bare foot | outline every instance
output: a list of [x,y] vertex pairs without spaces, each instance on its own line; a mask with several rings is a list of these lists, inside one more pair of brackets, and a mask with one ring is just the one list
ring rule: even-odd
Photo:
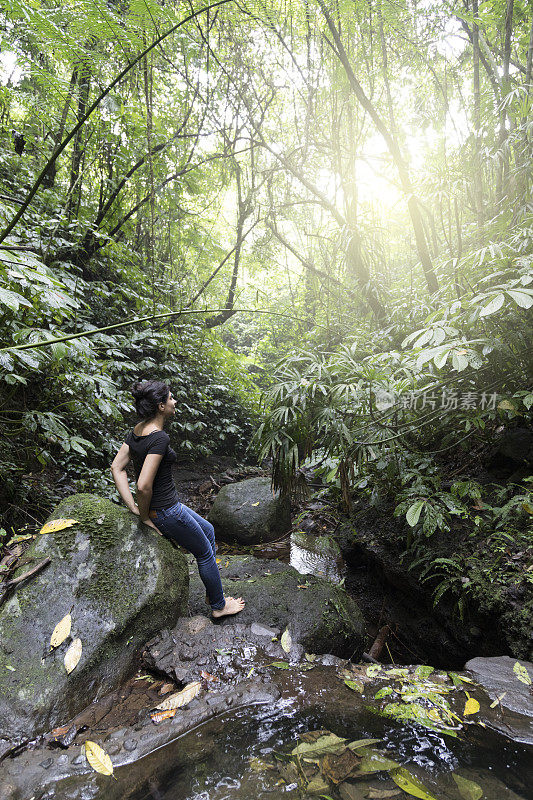
[[230,597],[226,597],[225,600],[226,600],[225,605],[222,609],[212,609],[212,617],[218,618],[226,615],[230,615],[238,613],[244,609],[245,602],[242,597],[236,598]]

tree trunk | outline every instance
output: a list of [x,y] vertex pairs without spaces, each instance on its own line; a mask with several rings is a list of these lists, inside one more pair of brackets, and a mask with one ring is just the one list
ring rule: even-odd
[[[59,145],[63,138],[68,112],[70,108],[75,87],[78,81],[78,66],[76,65],[73,70],[70,81],[67,96],[63,108],[59,128],[54,137],[54,151]],[[57,163],[55,160],[50,163],[43,179],[43,186],[46,188],[53,188],[57,172]]]
[[[84,149],[83,145],[84,139],[84,130],[82,126],[77,132],[74,138],[73,147],[68,201],[66,209],[66,213],[69,221],[73,212],[78,205],[81,199],[83,178],[80,174],[80,166],[82,161]],[[82,63],[79,68],[79,81],[78,110],[77,114],[78,120],[83,119],[86,113],[89,98],[90,88],[90,80],[91,76],[90,69],[86,63]]]
[[374,123],[379,133],[383,136],[398,171],[402,188],[406,195],[408,208],[414,232],[418,255],[422,266],[428,288],[431,293],[438,291],[439,286],[432,264],[424,232],[420,210],[409,175],[407,167],[400,150],[398,142],[385,125],[375,107],[366,95],[352,68],[336,27],[323,1],[319,0],[319,4],[334,40],[336,48],[332,48],[342,64],[355,95]]
[[[507,0],[506,6],[504,44],[502,86],[502,99],[504,102],[510,90],[509,71],[511,48],[511,41],[514,5],[514,0]],[[500,125],[498,143],[498,148],[502,150],[501,162],[498,171],[498,186],[497,193],[500,200],[504,198],[509,172],[509,156],[507,150],[504,146],[507,138],[507,129],[506,125],[508,117],[505,106],[501,110]]]
[[473,75],[474,109],[473,119],[474,125],[474,158],[473,162],[474,172],[474,192],[478,230],[481,239],[483,235],[484,217],[483,200],[482,177],[482,163],[480,150],[481,124],[481,118],[479,52],[479,28],[476,21],[478,14],[478,0],[472,0],[472,7],[474,16],[474,20],[472,36],[473,56]]

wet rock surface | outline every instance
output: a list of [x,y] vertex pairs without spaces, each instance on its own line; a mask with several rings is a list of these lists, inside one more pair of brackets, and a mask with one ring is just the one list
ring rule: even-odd
[[273,541],[288,531],[291,525],[290,504],[288,497],[283,497],[278,493],[272,494],[270,477],[256,477],[222,486],[207,517],[215,529],[216,536],[226,541],[250,544]]
[[116,767],[133,762],[199,724],[230,709],[256,703],[273,703],[280,697],[280,690],[268,677],[266,666],[275,658],[297,659],[302,649],[295,646],[288,655],[278,642],[271,641],[273,631],[259,624],[255,626],[236,623],[223,627],[213,624],[207,617],[182,618],[172,632],[166,630],[148,644],[143,655],[144,665],[173,679],[179,674],[181,683],[199,679],[206,674],[200,695],[185,707],[178,709],[174,717],[155,725],[150,716],[150,706],[141,710],[136,723],[96,736],[91,732],[82,734],[64,751],[43,746],[27,750],[15,758],[3,760],[0,782],[0,796],[5,800],[18,797],[20,792],[32,793],[36,786],[43,787],[68,777],[93,772],[79,746],[87,737],[104,748]]
[[[364,649],[364,621],[356,602],[341,588],[333,584],[327,579],[308,574],[304,575],[288,565],[277,561],[243,556],[222,556],[219,565],[225,595],[244,598],[246,605],[238,615],[239,622],[249,624],[258,619],[267,626],[283,630],[288,626],[293,640],[309,652],[326,653],[358,660]],[[199,577],[195,559],[188,556],[190,585],[189,605],[192,614],[205,613],[205,588]],[[231,617],[224,617],[216,622],[222,626],[231,626],[234,621]]]
[[[30,580],[20,584],[0,610],[0,717],[2,721],[0,755],[70,718],[98,697],[112,690],[132,672],[139,649],[156,631],[173,624],[186,609],[188,573],[184,555],[163,538],[156,535],[128,511],[94,495],[74,495],[61,502],[49,519],[78,519],[78,524],[53,533],[40,535],[26,553],[26,558],[39,561],[48,556],[52,561]],[[58,647],[50,649],[50,637],[57,623],[70,613],[72,622],[70,634]],[[75,669],[68,675],[64,663],[65,652],[75,637],[82,640],[82,655]],[[16,574],[24,572],[28,566],[22,566]]]
[[[519,680],[515,668],[516,663],[520,664],[532,681],[533,677],[533,663],[521,661],[506,656],[499,657],[475,658],[467,662],[465,669],[487,695],[481,698],[482,706],[482,713],[486,719],[486,724],[517,742],[533,745],[533,689],[532,685]],[[497,715],[487,713],[491,703],[497,701],[501,713]]]

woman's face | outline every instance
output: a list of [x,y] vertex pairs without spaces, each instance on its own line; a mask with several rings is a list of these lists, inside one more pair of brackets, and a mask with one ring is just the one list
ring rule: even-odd
[[159,405],[159,409],[165,417],[169,417],[174,415],[177,402],[172,393],[170,391],[166,402]]

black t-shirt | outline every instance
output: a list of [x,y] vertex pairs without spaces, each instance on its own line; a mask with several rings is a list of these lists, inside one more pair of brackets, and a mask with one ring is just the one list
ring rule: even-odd
[[126,437],[125,442],[129,447],[134,466],[136,481],[139,477],[146,455],[151,454],[164,454],[153,481],[152,496],[149,509],[158,509],[167,508],[180,501],[174,484],[171,472],[171,466],[177,459],[175,451],[169,446],[170,438],[165,431],[155,431],[143,436],[137,436],[133,430]]

